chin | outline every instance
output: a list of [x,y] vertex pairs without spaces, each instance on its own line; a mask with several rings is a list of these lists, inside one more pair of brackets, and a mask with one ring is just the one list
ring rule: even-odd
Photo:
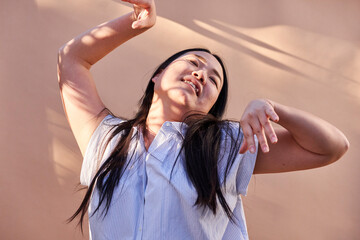
[[170,91],[169,93],[169,97],[174,103],[175,104],[186,106],[190,104],[190,105],[195,103],[196,99],[192,96],[189,95],[189,93],[182,91],[177,91],[170,94]]
[[167,96],[170,101],[170,106],[171,104],[174,108],[181,109],[181,112],[186,113],[190,112],[189,111],[193,112],[193,111],[198,113],[201,112],[198,108],[198,101],[197,96],[194,95],[189,93],[188,91],[180,90],[176,89],[178,90],[169,91],[167,92]]

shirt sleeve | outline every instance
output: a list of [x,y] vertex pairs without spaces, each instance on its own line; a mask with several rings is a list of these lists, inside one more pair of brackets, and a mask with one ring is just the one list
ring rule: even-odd
[[89,186],[93,178],[100,166],[106,159],[110,154],[117,137],[114,137],[106,147],[106,144],[110,137],[114,126],[124,121],[111,115],[107,115],[98,126],[95,130],[91,137],[85,152],[82,165],[80,177],[80,182],[82,185]]
[[[257,156],[258,150],[258,140],[256,136],[254,134],[255,144],[256,149],[255,153],[250,153],[250,151],[246,151],[243,155],[239,153],[238,157],[240,158],[240,162],[238,168],[236,178],[236,185],[237,193],[246,196],[249,183],[253,173]],[[240,139],[244,139],[243,137],[243,133],[241,130],[241,135],[242,135]]]

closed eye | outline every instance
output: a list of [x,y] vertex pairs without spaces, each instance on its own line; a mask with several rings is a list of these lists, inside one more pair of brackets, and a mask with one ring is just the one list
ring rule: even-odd
[[213,77],[209,77],[209,78],[216,86],[217,88],[217,83],[215,78]]
[[197,67],[199,66],[198,62],[196,60],[190,59],[189,58],[189,62],[193,65]]

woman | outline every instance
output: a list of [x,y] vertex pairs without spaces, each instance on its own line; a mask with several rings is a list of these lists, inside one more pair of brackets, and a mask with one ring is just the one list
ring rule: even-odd
[[[151,0],[125,0],[135,7],[133,12],[98,26],[70,41],[60,49],[58,66],[60,90],[66,115],[84,158],[81,175],[81,183],[89,187],[83,202],[71,220],[80,215],[81,224],[85,213],[89,210],[90,235],[92,239],[248,239],[240,194],[245,194],[252,173],[271,173],[301,170],[324,166],[337,160],[345,153],[349,145],[345,136],[337,129],[325,121],[299,110],[268,100],[259,99],[250,102],[244,112],[239,124],[221,120],[227,100],[227,81],[226,72],[220,58],[205,49],[190,49],[177,53],[164,62],[154,73],[142,99],[140,108],[134,119],[124,120],[112,116],[98,96],[89,68],[114,49],[126,41],[155,25],[156,16],[155,3]],[[269,121],[275,121],[284,128],[275,131]],[[258,141],[262,151],[257,151]],[[268,140],[274,144],[269,148]]]

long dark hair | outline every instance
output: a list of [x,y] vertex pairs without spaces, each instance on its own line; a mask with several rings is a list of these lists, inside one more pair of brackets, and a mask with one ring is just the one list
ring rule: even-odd
[[[186,53],[194,51],[199,51],[206,52],[213,55],[218,61],[222,67],[223,75],[223,85],[219,95],[215,103],[207,115],[194,114],[187,117],[184,121],[188,126],[187,131],[184,137],[182,147],[180,152],[184,151],[185,157],[185,166],[187,174],[196,189],[198,196],[194,205],[202,207],[208,207],[215,215],[217,210],[217,200],[231,221],[233,221],[233,214],[224,197],[222,187],[226,185],[226,177],[235,159],[237,153],[240,147],[240,127],[237,134],[233,134],[229,121],[221,120],[225,111],[228,95],[228,81],[225,67],[220,57],[203,48],[191,48],[179,52],[171,56],[158,67],[152,76],[142,97],[139,102],[139,109],[134,118],[125,121],[112,127],[109,139],[105,145],[106,146],[114,136],[121,133],[121,138],[107,159],[101,166],[93,178],[89,186],[82,202],[78,209],[69,219],[70,222],[80,214],[79,223],[83,231],[82,224],[86,213],[88,209],[91,197],[94,187],[98,188],[99,196],[99,203],[93,214],[99,210],[101,205],[105,204],[103,215],[106,215],[111,203],[113,192],[129,163],[132,156],[129,152],[130,142],[136,137],[139,141],[139,134],[134,132],[134,126],[144,130],[147,118],[152,102],[154,91],[154,84],[151,79],[161,72],[171,63],[178,58]],[[224,182],[220,182],[220,175],[218,171],[218,164],[220,152],[220,146],[222,134],[225,134],[231,137],[231,146],[226,146],[230,151],[225,170]]]

